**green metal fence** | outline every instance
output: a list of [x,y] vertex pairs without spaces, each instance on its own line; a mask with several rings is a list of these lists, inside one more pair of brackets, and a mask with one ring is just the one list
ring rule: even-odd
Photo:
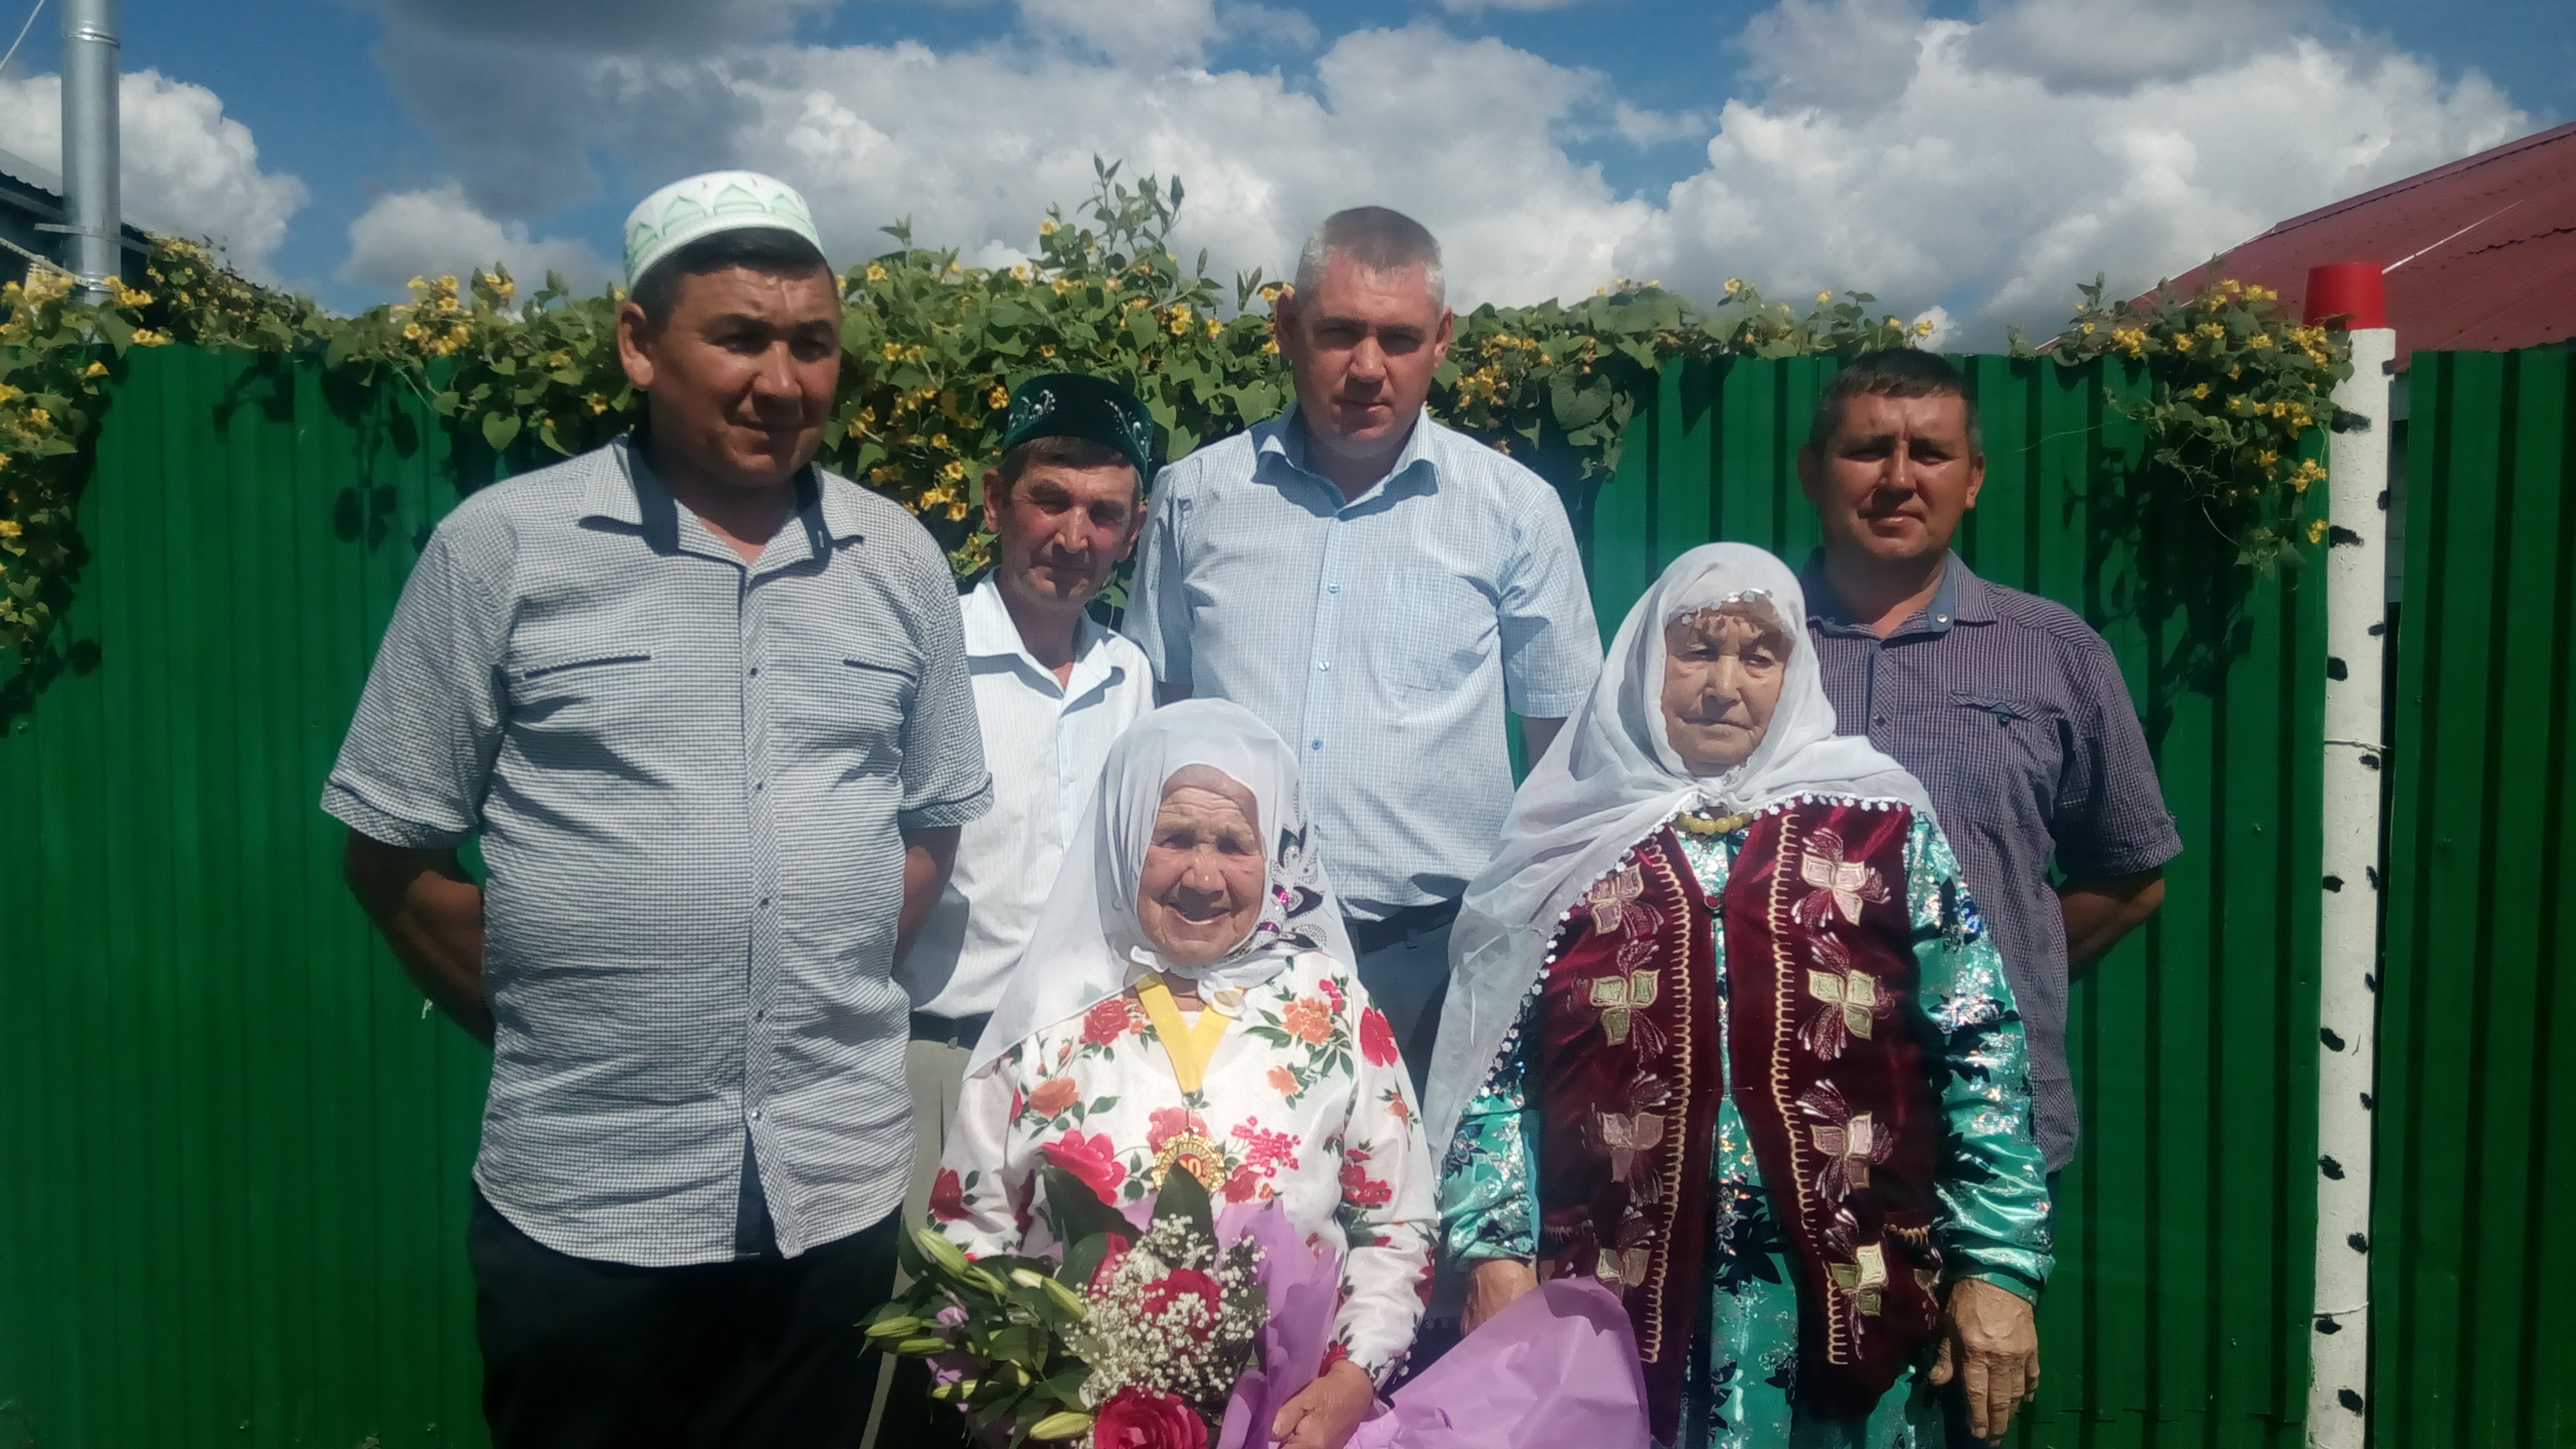
[[[2322,573],[2293,569],[2251,578],[2196,512],[2133,477],[2139,439],[2104,396],[2139,388],[2123,370],[1964,358],[1981,407],[1989,476],[1959,546],[1979,574],[2068,604],[2109,638],[2138,701],[2186,852],[2170,866],[2164,910],[2075,988],[2069,1044],[2085,1118],[2085,1151],[2061,1182],[2060,1263],[2042,1311],[2043,1396],[2017,1442],[2058,1446],[2298,1444],[2306,1390],[2305,1324],[2312,1284],[2317,833],[2324,662]],[[1794,475],[1794,455],[1831,362],[1798,360],[1675,367],[1631,433],[1619,476],[1590,508],[1595,609],[1614,622],[1671,557],[1712,537],[1759,543],[1799,563],[1819,537]]]
[[[13,826],[0,887],[0,1447],[481,1443],[461,1221],[484,1070],[481,1051],[421,1008],[338,884],[338,831],[314,805],[377,637],[424,529],[455,493],[443,435],[399,390],[334,394],[312,368],[166,349],[139,354],[109,413],[84,523],[95,552],[68,625],[81,659],[0,742],[0,795]],[[2072,1044],[2089,1145],[2063,1184],[2062,1267],[2043,1311],[2046,1390],[2025,1444],[2294,1444],[2303,1407],[2313,1161],[2314,943],[2323,592],[2298,571],[2248,578],[2199,519],[2135,483],[2136,441],[2104,399],[2126,376],[1973,358],[1991,470],[1962,549],[1983,574],[2069,603],[2110,637],[2139,700],[2186,843],[2162,915],[2078,987]],[[1814,539],[1791,459],[1827,364],[1749,361],[1673,368],[1610,487],[1579,503],[1601,616],[1614,622],[1665,560],[1707,538],[1754,540],[1797,560]],[[2568,1260],[2527,1215],[2458,1261],[2524,1306]],[[2446,1064],[2474,1042],[2414,1036],[2392,1010],[2390,1125],[2408,1061]],[[2382,1294],[2493,1318],[2430,1265]],[[2481,1194],[2454,1174],[2396,1205],[2420,1237],[2440,1188],[2454,1222]],[[2436,1346],[2471,1367],[2490,1340],[2425,1318],[2408,1355]],[[2392,1171],[2461,1147],[2454,1117],[2432,1117]],[[2513,990],[2546,992],[2545,972],[2475,1000],[2498,1021],[2519,1021]],[[2418,1401],[2382,1389],[2385,1416],[2452,1412],[2432,1388]],[[2549,657],[2562,719],[2567,639]],[[2529,1044],[2495,1071],[2545,1068]],[[2468,1104],[2492,1116],[2515,1076]],[[2439,554],[2431,530],[2417,530],[2417,569]],[[2432,929],[2443,950],[2466,950],[2467,932]],[[2391,958],[2392,1004],[2414,979]],[[2483,856],[2448,889],[2475,892]]]
[[2576,372],[2564,350],[2415,355],[2411,368],[2406,587],[2395,698],[2373,1263],[2375,1436],[2379,1446],[2504,1446],[2576,1444],[2576,1333],[2564,1320],[2576,1292],[2576,1023],[2576,944],[2567,934],[2576,881],[2568,819],[2576,661]]
[[93,553],[68,622],[78,661],[0,741],[0,798],[8,825],[0,873],[0,1392],[0,1445],[104,1448],[483,1443],[461,1241],[484,1072],[482,1049],[423,1011],[339,885],[340,830],[315,808],[374,646],[446,483],[440,433],[400,396],[327,397],[317,371],[173,348],[138,352],[109,412],[83,522]]

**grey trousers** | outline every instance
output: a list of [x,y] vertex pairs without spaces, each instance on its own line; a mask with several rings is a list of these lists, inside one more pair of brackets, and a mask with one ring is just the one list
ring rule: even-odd
[[[955,1117],[970,1048],[917,1039],[906,1044],[905,1067],[916,1140],[911,1176],[901,1213],[902,1231],[907,1235],[928,1223],[928,1204],[944,1148]],[[917,1400],[918,1384],[913,1395],[894,1398],[895,1361],[884,1358],[865,1440],[866,1449],[904,1449],[917,1444],[962,1442],[964,1420],[947,1406]],[[897,1290],[905,1285],[898,1268]]]
[[1373,1003],[1389,1020],[1418,1097],[1424,1089],[1449,977],[1449,924],[1412,938],[1359,956],[1357,972]]

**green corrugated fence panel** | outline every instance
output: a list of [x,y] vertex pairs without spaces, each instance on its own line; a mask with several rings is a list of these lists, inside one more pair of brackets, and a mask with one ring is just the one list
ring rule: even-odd
[[[0,796],[24,824],[0,886],[12,952],[0,979],[0,1268],[0,1446],[417,1445],[481,1441],[461,1228],[485,1059],[406,988],[338,884],[338,832],[314,806],[374,646],[426,527],[455,494],[444,435],[400,388],[341,393],[312,367],[164,349],[137,353],[109,412],[84,522],[95,552],[66,628],[91,658],[0,741]],[[2291,1444],[2302,1412],[2313,1148],[2315,799],[2322,676],[2321,600],[2296,568],[2246,584],[2234,615],[2213,606],[2233,558],[2202,521],[2131,479],[2139,441],[2103,397],[2140,386],[2126,374],[1986,358],[1966,360],[1987,417],[1989,480],[1962,549],[1987,576],[2068,603],[2109,637],[2140,705],[2186,845],[2159,918],[2077,988],[2071,1047],[2089,1145],[2062,1185],[2061,1270],[2042,1314],[2048,1392],[2020,1438],[2031,1445]],[[1818,537],[1795,478],[1795,450],[1832,363],[1806,360],[1677,364],[1633,429],[1619,476],[1592,502],[1586,547],[1605,633],[1667,560],[1710,537],[1758,542],[1798,562]]]
[[[2042,1314],[2046,1393],[2017,1441],[2048,1446],[2287,1446],[2300,1442],[2306,1385],[2305,1326],[2312,1282],[2317,824],[2323,676],[2323,596],[2299,567],[2250,578],[2199,514],[2133,478],[2141,441],[2104,395],[2137,396],[2143,382],[2123,371],[1986,357],[1961,359],[1980,400],[1989,473],[1959,546],[1983,576],[2066,603],[2110,640],[2139,707],[2187,850],[2170,868],[2161,915],[2075,988],[2071,1061],[2087,1118],[2085,1152],[2061,1181],[2060,1265]],[[1819,538],[1794,470],[1814,401],[1834,369],[1828,360],[1675,364],[1631,432],[1619,477],[1597,500],[1589,543],[1594,603],[1606,638],[1660,568],[1691,545],[1717,538],[1760,543],[1799,565]],[[2220,610],[2222,579],[2243,590],[2233,614]]]
[[2567,821],[2572,670],[2576,655],[2576,370],[2561,350],[2415,355],[2410,370],[2408,556],[2394,722],[2373,1270],[2373,1431],[2383,1449],[2576,1443],[2576,1336],[2561,1321],[2576,1284],[2567,1224],[2576,1219],[2576,1159],[2564,1148],[2576,1126],[2576,1001],[2567,915],[2576,885]]
[[339,884],[339,831],[315,805],[375,645],[428,522],[454,498],[441,433],[398,387],[331,397],[315,368],[172,348],[136,352],[108,412],[83,526],[94,552],[66,627],[83,657],[0,742],[0,793],[15,831],[0,887],[8,944],[0,970],[0,1446],[429,1445],[482,1442],[461,1224],[486,1058],[407,989]]

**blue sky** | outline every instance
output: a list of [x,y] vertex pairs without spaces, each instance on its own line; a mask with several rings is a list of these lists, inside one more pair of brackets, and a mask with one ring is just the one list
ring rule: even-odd
[[[2390,0],[1989,0],[1923,6],[1908,0],[1559,0],[1308,0],[621,0],[124,0],[125,67],[161,80],[127,101],[129,207],[151,220],[223,236],[251,269],[352,309],[399,293],[401,276],[490,258],[603,280],[623,212],[639,192],[692,168],[739,163],[777,171],[812,192],[836,250],[856,254],[897,214],[974,258],[1007,260],[1049,197],[1073,202],[1093,150],[1185,174],[1199,197],[1185,237],[1211,247],[1221,267],[1275,265],[1320,210],[1366,198],[1413,210],[1442,233],[1468,300],[1529,301],[1630,273],[1707,291],[1740,274],[1783,296],[1821,285],[1868,287],[1905,315],[1923,311],[1981,338],[2007,320],[2052,321],[2094,270],[2143,284],[2284,216],[2576,115],[2576,6],[2513,0],[2436,7]],[[0,84],[0,146],[50,161],[57,11],[50,3]],[[0,44],[25,15],[18,0],[0,0]]]

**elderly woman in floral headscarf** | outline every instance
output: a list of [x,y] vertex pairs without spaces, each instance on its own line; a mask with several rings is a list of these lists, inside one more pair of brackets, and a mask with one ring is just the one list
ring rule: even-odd
[[1327,1370],[1283,1408],[1274,1427],[1293,1449],[1339,1449],[1405,1355],[1421,1313],[1433,1225],[1431,1166],[1393,1033],[1356,978],[1338,906],[1314,859],[1292,751],[1265,725],[1233,703],[1192,700],[1151,713],[1114,744],[1085,832],[1092,848],[1070,851],[1017,972],[972,1058],[930,1208],[943,1233],[971,1255],[1031,1251],[1052,1240],[1039,1168],[1057,1164],[1111,1203],[1138,1202],[1176,1171],[1196,1176],[1217,1206],[1277,1202],[1308,1239],[1347,1253]]
[[2042,1161],[2030,1137],[2023,1035],[1999,961],[1918,782],[1862,739],[1839,738],[1816,673],[1796,577],[1768,552],[1714,544],[1677,559],[1623,624],[1595,693],[1518,795],[1497,861],[1470,887],[1456,938],[1453,992],[1430,1082],[1432,1141],[1449,1146],[1441,1189],[1446,1252],[1470,1268],[1469,1329],[1544,1276],[1589,1275],[1621,1293],[1637,1335],[1654,1438],[1667,1446],[1940,1445],[1944,1426],[1932,1386],[1964,1373],[1972,1432],[1998,1439],[2037,1374],[2031,1306],[2051,1265]]

